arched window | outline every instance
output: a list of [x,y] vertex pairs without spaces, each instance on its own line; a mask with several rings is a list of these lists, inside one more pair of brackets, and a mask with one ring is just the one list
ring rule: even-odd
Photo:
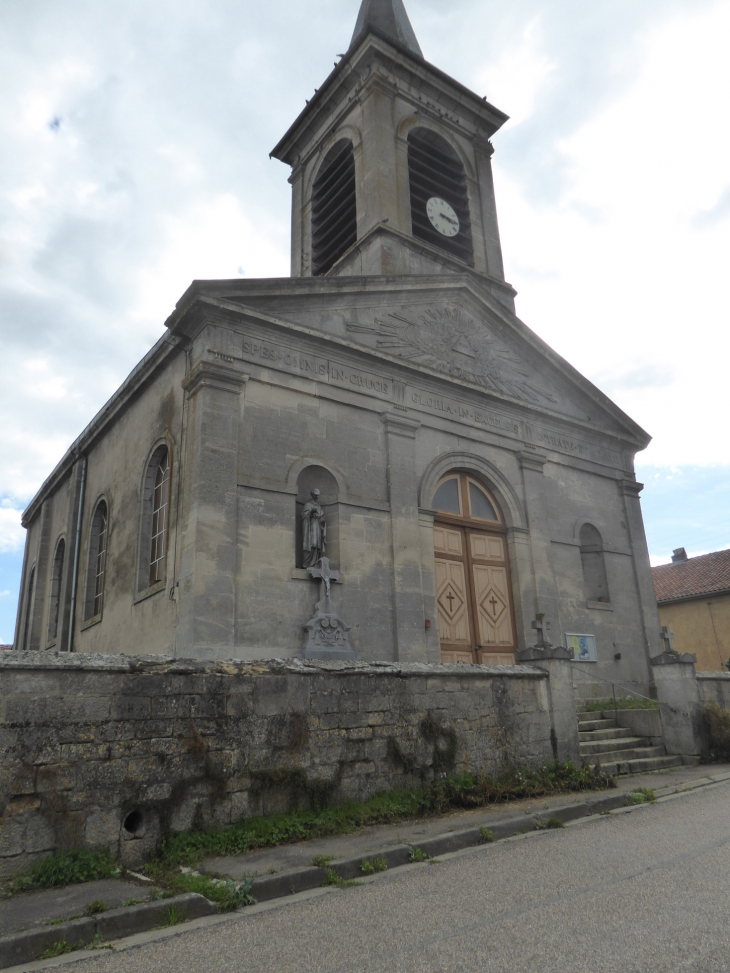
[[100,500],[96,506],[92,520],[90,534],[85,606],[85,620],[91,619],[101,615],[103,607],[106,567],[108,532],[108,508],[105,500]]
[[147,468],[143,488],[143,509],[138,588],[142,591],[165,580],[167,547],[169,528],[170,488],[170,456],[166,446],[161,445],[155,451]]
[[329,150],[313,183],[312,196],[312,272],[314,276],[325,274],[333,265],[357,240],[356,190],[354,157],[352,143],[346,139],[341,139]]
[[62,581],[65,556],[65,541],[62,537],[58,542],[53,562],[53,569],[51,589],[51,595],[49,615],[48,641],[52,642],[56,640],[58,632],[61,587]]
[[580,532],[580,550],[585,590],[587,601],[610,602],[602,539],[600,532],[592,524],[584,524]]
[[419,128],[411,131],[408,137],[408,158],[413,236],[431,243],[473,266],[473,249],[466,178],[462,162],[448,143],[431,130]]
[[30,646],[30,642],[33,600],[35,581],[35,564],[31,570],[28,583],[26,595],[25,617],[25,621],[23,639],[23,646],[24,650],[28,650]]

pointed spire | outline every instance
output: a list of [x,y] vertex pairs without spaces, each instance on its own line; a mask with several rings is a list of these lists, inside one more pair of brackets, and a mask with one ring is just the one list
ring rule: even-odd
[[422,57],[422,52],[404,6],[403,0],[363,0],[350,46],[351,50],[370,27],[380,34],[393,39],[399,45]]

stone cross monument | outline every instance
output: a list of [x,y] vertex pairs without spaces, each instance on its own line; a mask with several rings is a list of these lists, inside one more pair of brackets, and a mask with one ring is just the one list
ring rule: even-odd
[[307,659],[332,659],[355,660],[357,657],[349,642],[348,632],[350,628],[339,616],[331,597],[331,582],[339,580],[340,572],[331,570],[328,557],[321,557],[317,565],[308,567],[308,573],[314,578],[320,580],[320,598],[316,605],[316,615],[303,626],[307,633],[304,656]]

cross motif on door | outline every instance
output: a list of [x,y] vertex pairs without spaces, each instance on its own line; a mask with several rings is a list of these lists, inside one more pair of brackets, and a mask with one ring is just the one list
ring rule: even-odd
[[449,609],[452,613],[453,611],[453,601],[456,600],[454,595],[450,590],[449,593],[446,597],[446,599],[449,603]]
[[491,599],[489,600],[489,604],[492,605],[492,608],[495,620],[497,616],[497,606],[499,603],[493,594]]

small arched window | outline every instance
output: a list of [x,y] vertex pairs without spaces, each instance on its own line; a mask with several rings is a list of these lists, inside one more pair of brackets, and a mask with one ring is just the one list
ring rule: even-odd
[[591,524],[584,524],[580,532],[580,550],[585,591],[587,600],[606,603],[610,602],[602,538],[596,527]]
[[170,489],[170,461],[169,450],[164,444],[155,450],[147,468],[143,489],[143,508],[142,531],[140,553],[139,590],[143,590],[164,581],[166,562],[169,527]]
[[28,583],[26,595],[25,618],[23,641],[23,646],[24,650],[30,649],[30,643],[32,614],[35,580],[35,564],[31,570]]
[[48,641],[52,642],[56,640],[58,633],[58,628],[61,590],[65,557],[65,541],[62,537],[58,542],[53,562],[53,568],[51,588],[51,595],[49,615]]
[[434,509],[442,513],[465,519],[489,522],[501,524],[501,520],[496,503],[476,480],[464,473],[455,473],[448,475],[441,480],[434,495],[432,504]]
[[473,266],[473,249],[466,175],[460,159],[448,143],[440,136],[428,129],[418,128],[411,131],[408,137],[408,158],[412,227],[413,236],[432,244]]
[[108,510],[107,503],[101,499],[96,506],[92,520],[90,533],[85,608],[85,620],[100,616],[103,608],[108,540]]
[[331,148],[324,159],[312,188],[312,276],[324,275],[333,265],[357,240],[356,184],[354,156],[352,142],[343,138]]

